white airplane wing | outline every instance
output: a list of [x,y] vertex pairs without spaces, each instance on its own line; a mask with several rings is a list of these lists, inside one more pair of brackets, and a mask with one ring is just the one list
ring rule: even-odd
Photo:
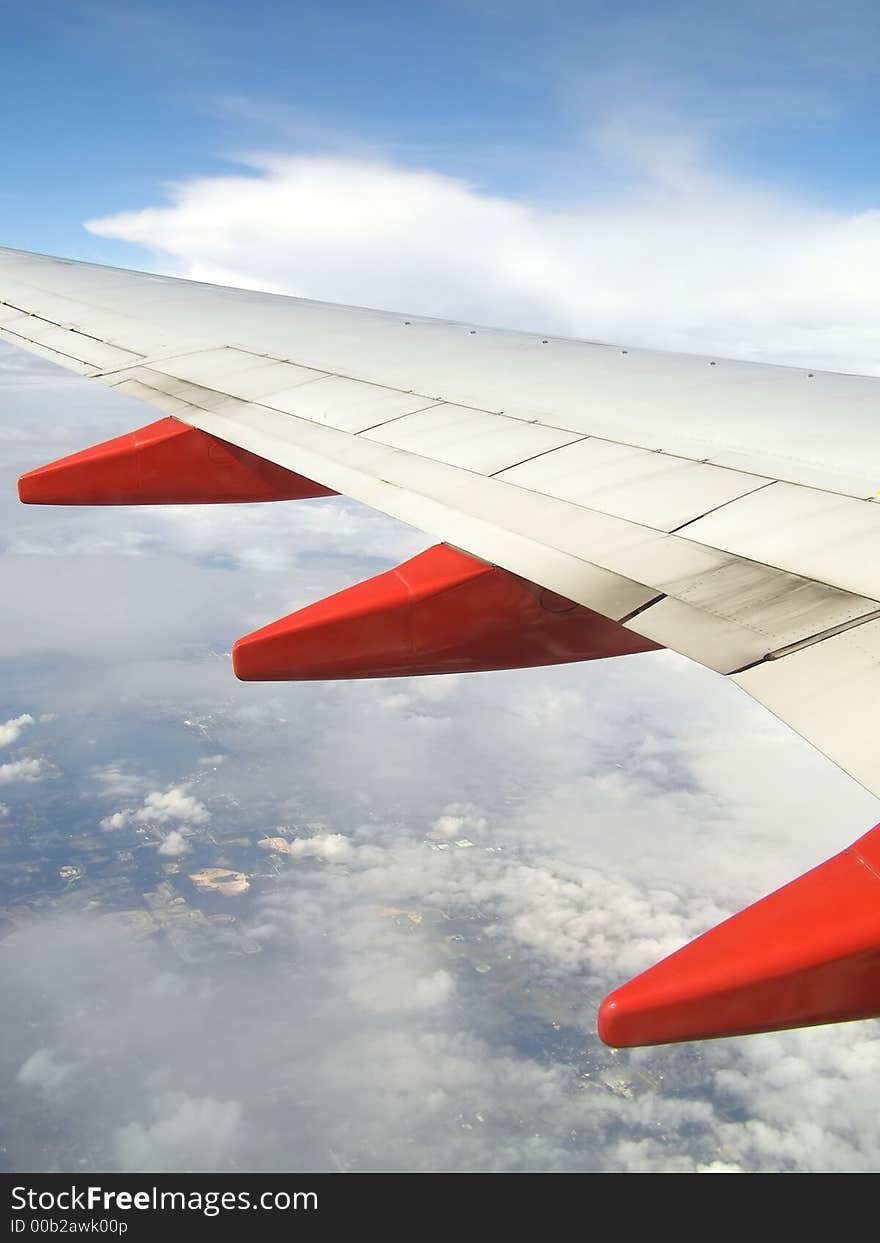
[[[880,796],[880,756],[875,727],[880,681],[880,379],[595,344],[300,300],[0,249],[0,338],[154,405],[167,418],[140,432],[32,472],[20,484],[22,500],[61,503],[239,500],[343,493],[429,532],[444,544],[396,571],[257,632],[237,644],[236,669],[244,677],[378,676],[545,663],[668,647],[731,678],[870,790]],[[738,979],[710,983],[715,1001],[674,994],[687,971],[674,954],[671,982],[649,972],[606,1002],[602,1033],[616,1043],[646,1043],[880,1014],[880,949],[873,949],[871,982],[852,997],[815,1000],[812,975],[793,1002],[731,1003]],[[823,945],[797,971],[814,971],[823,953],[844,954]],[[788,959],[772,968],[772,981],[795,969]],[[872,872],[862,838],[857,867]],[[880,914],[869,933],[880,945]]]

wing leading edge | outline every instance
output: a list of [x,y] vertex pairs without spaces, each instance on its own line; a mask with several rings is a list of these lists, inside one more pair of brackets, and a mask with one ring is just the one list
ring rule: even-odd
[[[238,676],[271,678],[377,676],[555,663],[669,647],[730,676],[875,793],[880,793],[880,761],[870,728],[880,683],[880,511],[875,503],[877,452],[866,430],[878,407],[880,381],[559,341],[232,290],[0,250],[0,337],[146,401],[167,416],[149,427],[31,472],[19,481],[21,500],[39,503],[151,503],[294,499],[343,492],[438,536],[445,543],[385,576],[249,635],[234,648]],[[880,930],[862,920],[859,946],[847,940],[857,904],[846,898],[822,916],[827,938],[806,938],[791,901],[775,896],[710,933],[612,996],[601,1013],[600,1035],[615,1043],[651,1043],[880,1015],[880,959],[867,944]],[[855,869],[830,863],[796,884],[834,894],[867,869],[865,839],[845,855]],[[781,964],[759,950],[743,955],[741,928],[796,934],[802,957]],[[740,962],[736,1022],[717,1018],[733,985],[718,982],[731,962]],[[797,458],[783,452],[778,427],[791,429],[798,412],[804,447]],[[761,419],[766,427],[757,440],[746,435]]]

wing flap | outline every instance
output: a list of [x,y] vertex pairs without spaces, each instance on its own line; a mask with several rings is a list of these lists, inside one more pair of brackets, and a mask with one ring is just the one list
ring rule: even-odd
[[[151,366],[167,375],[198,384],[207,383],[215,388],[222,387],[232,395],[252,397],[325,376],[327,373],[301,367],[264,355],[227,347],[217,349],[207,349],[153,362]],[[258,392],[245,393],[239,386],[252,380],[255,373],[267,368],[287,368],[280,372],[281,382],[274,390],[270,384]]]
[[64,322],[22,310],[6,303],[6,312],[0,319],[0,336],[11,343],[27,348],[37,347],[43,350],[75,361],[97,371],[113,367],[130,366],[143,356],[134,351],[121,349],[93,335],[79,331]]
[[96,373],[93,365],[69,355],[65,355],[56,349],[41,345],[30,339],[8,333],[0,325],[0,340],[12,346],[25,350],[36,357],[46,360],[84,377],[92,377]]
[[741,496],[768,485],[768,480],[746,473],[591,437],[558,449],[500,472],[499,477],[510,483],[662,530],[668,533]]
[[576,439],[571,433],[535,423],[529,423],[484,411],[445,404],[396,419],[364,432],[364,438],[483,475],[495,474],[510,466],[549,452]]
[[[880,573],[880,505],[872,500],[860,500],[776,481],[772,485],[737,500],[690,524],[682,534],[738,556],[758,559],[858,594],[876,592]],[[876,461],[877,483],[880,488],[880,460]]]
[[872,792],[879,794],[877,733],[878,707],[880,703],[880,619],[875,619],[793,652],[776,661],[767,661],[734,676],[733,680]]
[[750,561],[735,557],[713,570],[676,585],[665,597],[627,623],[633,629],[659,643],[668,645],[718,672],[731,673],[757,662],[777,657],[793,645],[808,641],[837,628],[868,620],[878,611],[876,602]]

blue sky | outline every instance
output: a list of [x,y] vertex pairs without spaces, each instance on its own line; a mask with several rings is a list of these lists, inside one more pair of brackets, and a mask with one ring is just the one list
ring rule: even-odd
[[8,0],[5,8],[0,89],[7,124],[4,144],[8,174],[0,200],[0,237],[9,245],[113,260],[123,253],[118,246],[83,234],[81,220],[156,202],[169,181],[227,171],[241,153],[254,151],[380,153],[407,167],[424,167],[460,176],[486,189],[543,201],[619,194],[642,176],[645,144],[731,175],[786,188],[807,200],[865,209],[876,200],[880,113],[875,105],[880,13],[871,3],[750,3],[731,7],[723,3],[616,4],[399,3],[210,3],[205,0],[106,3],[101,0]]

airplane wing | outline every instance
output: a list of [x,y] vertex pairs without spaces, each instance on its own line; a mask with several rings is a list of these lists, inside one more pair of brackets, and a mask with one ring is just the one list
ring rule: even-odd
[[[668,647],[733,679],[869,790],[880,795],[875,705],[880,697],[880,379],[625,348],[300,300],[0,249],[0,338],[142,400],[166,416],[146,428],[28,473],[19,483],[21,500],[39,503],[153,503],[288,499],[343,493],[422,529],[443,542],[399,568],[244,636],[232,650],[238,676],[261,679],[390,676],[557,663]],[[600,1015],[600,1035],[614,1044],[645,1044],[880,1015],[880,827],[820,869],[750,908],[612,994]],[[831,903],[820,919],[800,910],[805,885]]]

